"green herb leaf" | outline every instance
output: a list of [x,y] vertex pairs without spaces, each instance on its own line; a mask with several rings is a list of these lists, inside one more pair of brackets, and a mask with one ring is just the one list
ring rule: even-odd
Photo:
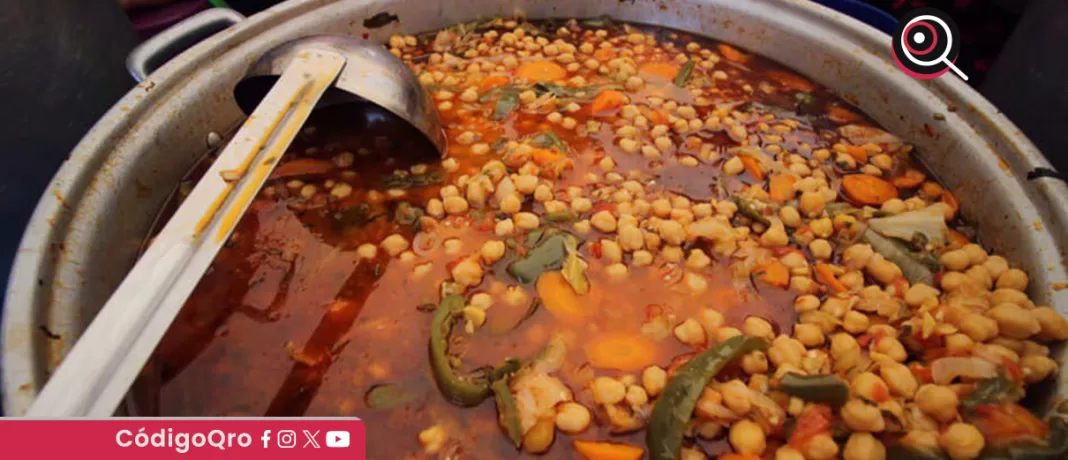
[[990,378],[979,381],[976,385],[974,390],[962,401],[962,406],[968,409],[974,410],[978,406],[986,404],[999,404],[1004,397],[1015,389],[1016,385],[1003,373],[999,373],[997,377]]
[[682,67],[676,76],[674,83],[676,87],[684,88],[689,80],[696,63],[696,60],[690,60]]
[[563,153],[568,151],[567,145],[553,131],[549,130],[538,133],[531,138],[529,143],[534,146],[540,148],[555,148]]
[[568,238],[574,238],[565,233],[555,233],[545,237],[523,257],[513,262],[507,267],[507,271],[519,282],[525,284],[534,282],[543,271],[559,269],[569,253],[566,248]]
[[585,267],[578,255],[574,252],[570,252],[562,268],[561,272],[566,281],[570,284],[573,290],[579,295],[584,295],[588,293],[590,288],[589,282],[585,272]]
[[496,120],[503,120],[512,114],[519,106],[519,93],[516,89],[509,91],[502,91],[495,107],[493,118]]

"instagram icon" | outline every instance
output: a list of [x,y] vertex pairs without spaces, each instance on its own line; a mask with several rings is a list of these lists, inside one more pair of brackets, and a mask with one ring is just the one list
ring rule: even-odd
[[291,449],[296,447],[296,435],[295,431],[291,430],[283,430],[278,432],[277,443],[277,447],[285,449]]

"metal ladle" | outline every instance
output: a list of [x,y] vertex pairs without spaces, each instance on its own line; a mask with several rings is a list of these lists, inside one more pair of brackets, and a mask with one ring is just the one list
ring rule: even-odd
[[37,417],[112,416],[179,311],[250,204],[317,105],[366,100],[398,116],[421,131],[440,154],[444,149],[444,135],[429,97],[406,65],[383,48],[343,36],[314,36],[295,40],[274,48],[255,63],[235,90],[235,97],[245,110],[256,105],[248,118],[115,291],[42,389],[27,415]]

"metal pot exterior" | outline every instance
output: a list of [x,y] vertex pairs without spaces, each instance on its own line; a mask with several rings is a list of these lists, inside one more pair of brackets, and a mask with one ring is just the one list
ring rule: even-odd
[[[244,119],[232,96],[233,87],[258,56],[288,40],[314,34],[346,34],[382,43],[395,33],[418,33],[481,17],[524,13],[531,17],[587,17],[607,14],[620,19],[681,29],[733,43],[786,65],[837,91],[892,132],[916,143],[922,159],[960,198],[965,216],[979,225],[981,241],[1030,274],[1032,299],[1068,314],[1068,269],[1063,255],[1068,243],[1068,184],[1053,178],[1028,179],[1028,172],[1050,165],[1024,135],[991,105],[962,82],[949,75],[922,83],[897,70],[890,54],[890,37],[850,18],[806,0],[659,0],[570,2],[551,0],[454,0],[407,2],[400,0],[290,0],[203,41],[158,70],[116,104],[74,150],[41,199],[21,243],[8,288],[3,321],[2,377],[4,405],[10,415],[23,415],[47,377],[133,265],[143,238],[168,196],[185,172],[208,151],[208,133],[229,131]],[[388,11],[400,19],[376,30],[363,27],[363,20]],[[1068,394],[1064,372],[1057,383],[1057,394]]]

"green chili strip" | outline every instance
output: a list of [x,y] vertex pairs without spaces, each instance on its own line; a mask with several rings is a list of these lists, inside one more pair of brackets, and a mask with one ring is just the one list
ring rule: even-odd
[[792,372],[787,374],[780,380],[779,389],[789,395],[807,401],[830,404],[834,407],[841,407],[849,400],[849,387],[840,377],[833,375],[824,375],[804,376]]
[[506,376],[495,381],[492,386],[498,413],[498,419],[499,423],[504,429],[511,440],[517,448],[521,446],[523,438],[517,407],[515,400],[508,385],[508,378]]
[[734,200],[738,208],[738,212],[744,216],[756,222],[758,222],[766,226],[770,226],[770,222],[760,211],[757,207],[756,202],[739,197],[734,197]]
[[679,368],[670,380],[654,407],[647,430],[646,442],[650,452],[650,460],[676,460],[680,458],[684,433],[693,411],[705,387],[722,368],[732,361],[752,351],[767,349],[767,343],[756,337],[743,335],[734,337],[696,356]]
[[[924,254],[912,252],[900,244],[869,229],[863,232],[860,239],[871,246],[873,250],[898,266],[911,285],[922,283],[934,287],[934,270],[929,266],[932,262],[926,258]],[[937,261],[933,261],[934,265],[938,265]]]
[[676,87],[684,88],[689,80],[696,63],[694,60],[690,60],[682,67],[676,76],[674,83]]
[[490,392],[489,384],[483,379],[458,374],[453,368],[448,355],[448,344],[454,321],[461,316],[465,303],[464,297],[459,295],[451,295],[444,298],[435,313],[432,321],[429,344],[433,374],[440,390],[450,402],[463,406],[473,406],[479,404],[489,396]]

